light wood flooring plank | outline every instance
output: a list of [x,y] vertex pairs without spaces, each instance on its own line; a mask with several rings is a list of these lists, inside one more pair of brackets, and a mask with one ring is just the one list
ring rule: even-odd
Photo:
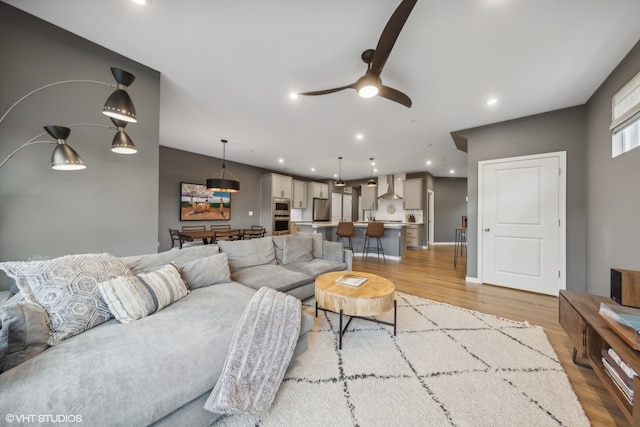
[[407,256],[400,261],[388,260],[384,262],[371,257],[366,262],[360,257],[354,258],[353,269],[381,275],[393,281],[397,291],[505,318],[517,321],[526,321],[533,325],[538,325],[543,327],[593,427],[615,426],[626,427],[630,425],[597,377],[590,369],[574,365],[571,358],[572,347],[567,336],[558,321],[558,298],[496,286],[472,284],[465,281],[466,273],[466,260],[458,258],[457,269],[453,265],[453,246],[445,245],[435,245],[428,249],[408,250]]

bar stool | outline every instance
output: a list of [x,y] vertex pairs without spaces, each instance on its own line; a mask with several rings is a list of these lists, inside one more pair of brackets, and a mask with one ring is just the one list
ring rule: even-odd
[[[384,224],[381,222],[373,222],[369,222],[365,234],[365,241],[363,250],[366,262],[368,255],[369,251],[374,251],[378,254],[382,254],[383,260],[385,263],[386,261],[380,238],[384,233]],[[372,237],[376,239],[376,245],[371,247],[371,241]]]
[[349,242],[348,247],[343,245],[345,249],[349,249],[353,250],[351,238],[354,234],[354,226],[353,222],[338,222],[338,226],[336,231],[337,241],[342,241],[343,238],[348,238]]

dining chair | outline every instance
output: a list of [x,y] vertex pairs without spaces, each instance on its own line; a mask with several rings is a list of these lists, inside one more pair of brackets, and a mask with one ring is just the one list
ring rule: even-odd
[[[342,222],[339,222],[336,232],[337,240],[343,242],[343,246],[347,249],[353,250],[351,238],[354,234],[354,226],[353,222],[346,221]],[[343,238],[348,238],[349,243],[348,246],[344,246]]]
[[[365,239],[363,251],[365,256],[365,262],[367,259],[369,252],[376,252],[378,255],[378,261],[379,259],[379,255],[382,254],[383,261],[386,262],[380,238],[384,233],[384,223],[380,222],[373,221],[368,223],[367,230],[365,233]],[[371,246],[371,239],[375,239],[375,246]]]
[[223,225],[210,225],[210,229],[213,230],[229,230],[231,229],[230,224],[225,224]]
[[181,248],[182,250],[182,241],[179,234],[179,230],[175,229],[169,229],[171,240],[171,249],[173,249],[176,242],[178,242],[180,250]]

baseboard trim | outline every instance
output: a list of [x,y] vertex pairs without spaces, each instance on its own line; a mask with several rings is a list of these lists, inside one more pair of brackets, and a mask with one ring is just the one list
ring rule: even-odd
[[465,276],[465,281],[476,284],[482,284],[482,281],[480,280],[476,277],[471,277],[467,276],[466,278]]
[[436,245],[455,245],[455,242],[434,242],[431,244]]

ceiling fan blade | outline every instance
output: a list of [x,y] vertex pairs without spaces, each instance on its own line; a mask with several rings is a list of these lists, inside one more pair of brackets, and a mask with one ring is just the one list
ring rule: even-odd
[[409,108],[412,106],[412,102],[410,98],[405,94],[395,89],[385,86],[381,86],[381,87],[378,93],[378,96],[394,101],[403,105]]
[[351,84],[351,85],[344,86],[336,88],[324,90],[308,92],[300,93],[299,95],[311,96],[318,95],[323,95],[332,93],[340,91],[346,89],[351,88],[355,88],[355,84]]
[[379,76],[385,64],[397,39],[417,0],[403,0],[391,16],[384,29],[378,42],[371,65],[371,71]]

